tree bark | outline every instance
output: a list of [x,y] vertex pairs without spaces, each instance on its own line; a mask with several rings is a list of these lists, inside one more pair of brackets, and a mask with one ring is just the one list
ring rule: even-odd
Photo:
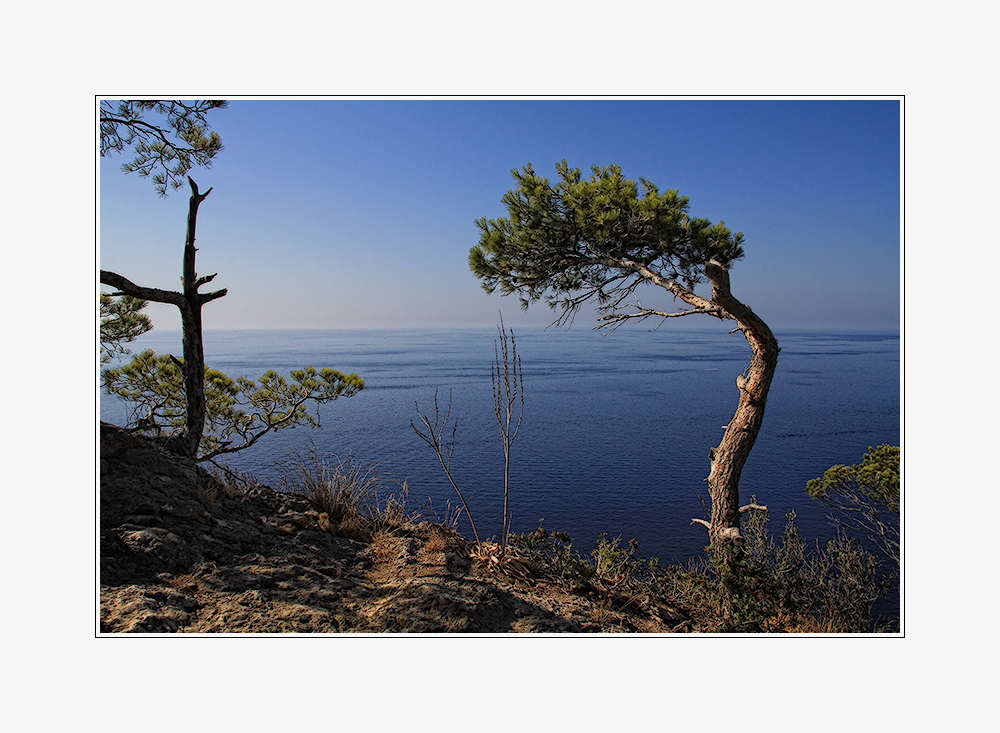
[[195,258],[197,250],[194,245],[198,207],[211,192],[211,188],[201,195],[196,184],[189,176],[188,180],[192,191],[189,207],[183,262],[183,293],[139,286],[117,273],[101,270],[100,283],[119,289],[122,293],[146,300],[172,304],[178,307],[182,321],[183,368],[186,398],[186,428],[182,439],[185,450],[192,458],[196,458],[203,434],[206,411],[204,384],[205,364],[203,346],[201,308],[206,303],[226,295],[226,289],[204,294],[198,291],[200,287],[214,279],[215,275],[198,278],[195,269]]
[[[707,481],[712,502],[711,521],[692,520],[708,527],[712,546],[717,550],[726,544],[743,545],[740,523],[739,483],[742,471],[762,425],[767,398],[780,350],[777,341],[765,322],[731,294],[728,269],[714,259],[706,264],[705,273],[713,287],[711,299],[702,298],[675,280],[664,276],[647,266],[632,260],[619,258],[603,261],[608,266],[631,270],[647,281],[665,289],[693,309],[671,314],[633,304],[638,312],[609,314],[599,319],[604,324],[619,324],[630,318],[667,317],[706,314],[725,320],[734,320],[752,348],[751,362],[748,368],[735,379],[741,397],[735,415],[728,425],[721,444],[710,449],[711,470]],[[755,504],[743,509],[757,508]]]
[[600,320],[604,324],[619,324],[630,318],[667,317],[706,314],[725,320],[734,320],[752,348],[750,366],[735,379],[740,399],[735,415],[728,425],[721,444],[709,450],[711,469],[707,479],[712,505],[710,522],[695,518],[692,522],[704,524],[709,530],[711,544],[716,551],[729,544],[739,547],[744,543],[740,528],[740,517],[743,511],[758,508],[756,504],[740,508],[739,483],[742,471],[762,425],[769,389],[777,364],[779,346],[768,326],[748,307],[731,295],[728,269],[713,259],[705,265],[705,273],[713,287],[711,299],[703,298],[673,279],[667,278],[644,264],[621,258],[608,260],[602,264],[631,270],[647,281],[665,289],[690,306],[692,310],[673,313],[667,313],[633,304],[635,313],[615,313],[603,316]]
[[711,302],[722,308],[728,316],[735,320],[752,349],[750,366],[735,380],[741,396],[736,412],[728,425],[721,444],[710,451],[711,468],[708,479],[709,491],[712,502],[710,536],[713,547],[719,548],[727,541],[741,545],[739,484],[741,473],[761,428],[769,389],[776,369],[779,351],[778,343],[767,325],[748,307],[735,298],[730,291],[729,273],[724,266],[713,260],[706,265],[705,272],[713,287]]
[[194,245],[197,214],[200,204],[211,192],[211,188],[201,195],[194,181],[189,178],[192,194],[190,199],[183,262],[183,276],[184,306],[180,308],[182,320],[182,338],[184,358],[184,378],[187,406],[186,415],[185,448],[192,457],[196,457],[203,433],[206,410],[204,387],[204,359],[201,308],[202,304],[195,268],[196,249]]

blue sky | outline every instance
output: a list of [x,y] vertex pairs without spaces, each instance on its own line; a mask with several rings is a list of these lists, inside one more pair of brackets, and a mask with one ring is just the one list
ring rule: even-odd
[[[896,328],[900,317],[900,102],[893,100],[566,100],[329,100],[236,100],[208,117],[226,146],[210,168],[191,171],[202,190],[215,189],[199,210],[198,274],[220,273],[206,290],[227,287],[230,295],[204,307],[205,328],[326,328],[496,325],[500,309],[508,326],[547,325],[554,316],[542,302],[521,314],[516,299],[487,295],[467,267],[468,250],[478,241],[477,218],[504,216],[501,197],[514,184],[509,172],[530,162],[538,173],[555,178],[555,164],[564,158],[573,168],[618,163],[629,178],[647,177],[662,189],[675,188],[690,199],[692,213],[744,232],[746,257],[732,267],[732,291],[775,328]],[[119,171],[127,153],[100,160],[100,265],[145,286],[178,289],[188,196],[186,187],[160,199],[150,181]],[[151,303],[148,310],[157,329],[180,328],[175,308]],[[651,288],[639,292],[643,304],[672,307]],[[579,314],[577,328],[595,324],[593,308]],[[707,326],[710,319],[687,318],[689,326]]]

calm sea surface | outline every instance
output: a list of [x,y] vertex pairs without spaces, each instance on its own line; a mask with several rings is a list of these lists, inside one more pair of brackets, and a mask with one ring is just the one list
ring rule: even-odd
[[[517,331],[515,343],[523,364],[525,396],[524,419],[512,449],[510,501],[513,531],[527,532],[540,526],[569,533],[580,551],[589,551],[600,533],[640,540],[640,554],[674,564],[702,554],[708,532],[690,519],[706,517],[709,448],[718,444],[739,400],[734,378],[747,367],[751,350],[739,332],[668,329],[622,329],[607,335],[583,328]],[[351,457],[377,465],[391,488],[406,480],[411,507],[430,504],[438,513],[459,502],[431,449],[414,432],[409,421],[420,422],[415,408],[433,414],[434,395],[459,423],[451,471],[469,502],[481,536],[498,534],[502,521],[503,457],[490,380],[497,330],[416,330],[218,331],[205,333],[206,363],[234,377],[257,378],[269,368],[284,374],[303,366],[331,367],[363,376],[367,387],[358,395],[320,407],[322,429],[298,428],[268,435],[250,450],[228,457],[231,466],[254,473],[265,482],[277,482],[291,453],[312,446],[330,460]],[[869,446],[900,443],[900,342],[898,333],[775,332],[782,348],[762,430],[741,477],[741,500],[756,499],[770,508],[772,530],[779,533],[792,509],[806,541],[833,537],[826,508],[806,495],[804,485],[833,465],[858,463]],[[133,342],[133,353],[149,347],[160,353],[181,354],[180,332],[154,331]],[[121,424],[128,414],[120,399],[101,395],[101,419]],[[458,528],[471,537],[471,528],[463,517]]]

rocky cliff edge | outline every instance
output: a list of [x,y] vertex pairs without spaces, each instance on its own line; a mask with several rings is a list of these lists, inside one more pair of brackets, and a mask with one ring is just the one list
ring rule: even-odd
[[366,541],[348,537],[304,496],[259,486],[236,494],[191,460],[171,452],[168,446],[102,422],[100,428],[99,575],[99,633],[223,632],[228,633],[509,633],[666,632],[690,628],[690,621],[681,609],[587,583],[573,585],[534,563],[518,563],[516,572],[504,571],[475,559],[473,544],[449,527],[431,522],[404,522]]

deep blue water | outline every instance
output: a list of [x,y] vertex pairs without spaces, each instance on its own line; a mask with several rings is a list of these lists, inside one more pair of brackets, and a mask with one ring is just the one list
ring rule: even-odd
[[[749,363],[750,348],[739,333],[664,328],[654,331],[624,328],[610,334],[579,328],[517,331],[516,339],[523,366],[525,394],[524,421],[512,448],[510,500],[514,532],[531,531],[544,519],[545,528],[568,532],[582,552],[591,549],[600,532],[639,540],[641,555],[676,564],[703,553],[707,530],[690,519],[706,517],[709,448],[718,444],[739,400],[735,379]],[[442,408],[450,401],[458,426],[452,469],[484,537],[498,533],[502,519],[503,457],[490,380],[497,330],[412,330],[218,331],[205,334],[206,363],[232,376],[258,377],[269,368],[284,373],[309,365],[359,373],[367,383],[363,393],[321,407],[322,429],[299,428],[271,434],[247,452],[231,455],[229,464],[273,483],[281,476],[280,463],[312,443],[320,455],[377,463],[387,481],[407,481],[411,506],[429,503],[437,510],[459,503],[432,451],[410,428],[411,419],[420,424],[414,404],[431,413],[436,390]],[[900,344],[898,333],[790,332],[775,332],[782,349],[761,432],[741,477],[741,499],[755,497],[770,508],[772,530],[779,533],[792,509],[805,539],[825,541],[834,535],[823,506],[805,495],[804,484],[833,465],[858,463],[869,446],[900,443]],[[180,332],[153,331],[132,344],[134,353],[145,348],[180,354]],[[127,412],[118,398],[101,396],[101,419],[121,424]],[[458,528],[471,537],[471,529],[464,519]]]

